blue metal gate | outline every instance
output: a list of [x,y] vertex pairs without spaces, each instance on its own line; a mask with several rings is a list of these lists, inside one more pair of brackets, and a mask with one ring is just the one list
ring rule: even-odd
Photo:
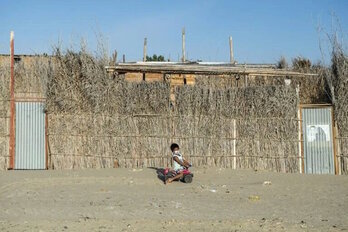
[[16,117],[15,144],[15,169],[46,169],[45,141],[45,121],[44,104],[39,102],[16,102]]
[[333,139],[332,120],[332,107],[322,107],[320,108],[301,108],[302,120],[303,143],[304,163],[304,167],[305,173],[322,174],[335,174]]

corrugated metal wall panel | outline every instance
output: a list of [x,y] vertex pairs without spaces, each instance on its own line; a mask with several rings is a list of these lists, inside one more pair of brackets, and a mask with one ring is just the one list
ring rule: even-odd
[[324,108],[302,108],[302,117],[303,123],[302,123],[304,150],[304,167],[306,173],[325,174],[334,174],[334,159],[332,127],[332,108],[328,107]]
[[46,169],[45,143],[45,118],[44,107],[43,103],[33,102],[16,102],[16,135],[15,143],[16,141],[15,150],[15,169]]

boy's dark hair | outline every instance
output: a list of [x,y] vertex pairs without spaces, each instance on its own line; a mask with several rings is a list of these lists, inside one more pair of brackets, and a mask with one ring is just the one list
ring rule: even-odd
[[172,152],[175,148],[177,148],[179,149],[179,145],[175,143],[174,143],[172,144],[171,144],[170,148]]

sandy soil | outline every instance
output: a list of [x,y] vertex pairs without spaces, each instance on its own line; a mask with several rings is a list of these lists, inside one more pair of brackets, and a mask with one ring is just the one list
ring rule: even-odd
[[348,176],[316,175],[286,174],[262,171],[219,169],[204,168],[194,169],[195,177],[191,184],[176,182],[165,186],[157,177],[156,170],[148,168],[144,169],[118,169],[63,171],[12,171],[0,172],[0,231],[348,231]]

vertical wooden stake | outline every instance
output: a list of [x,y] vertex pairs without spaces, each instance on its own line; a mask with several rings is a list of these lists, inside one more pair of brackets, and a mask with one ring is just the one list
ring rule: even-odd
[[342,174],[341,165],[341,157],[339,157],[341,153],[340,149],[341,143],[341,142],[340,138],[338,138],[339,136],[337,122],[335,122],[334,131],[335,131],[335,135],[334,135],[336,139],[335,140],[334,146],[336,146],[336,153],[335,157],[337,162],[336,163],[337,167],[336,165],[337,172],[338,170],[337,174],[340,175]]
[[46,112],[45,114],[45,159],[46,163],[45,161],[46,170],[50,169],[49,168],[48,155],[48,116]]
[[301,129],[302,131],[301,124],[301,109],[298,109],[298,136],[299,144],[298,142],[299,156],[299,170],[301,174],[302,172],[302,151],[301,147],[302,149],[301,143],[302,145],[301,138]]
[[144,38],[144,42],[143,55],[143,62],[146,62],[147,50],[147,38]]
[[237,166],[236,165],[237,160],[236,157],[236,119],[233,119],[233,169],[236,169]]
[[126,61],[125,54],[123,54],[123,63],[127,62]]
[[233,49],[233,45],[232,36],[230,36],[229,39],[230,53],[230,63],[233,64],[234,64],[234,58]]
[[334,170],[335,175],[337,175],[339,174],[339,170],[337,156],[337,146],[336,137],[337,139],[336,133],[336,127],[334,119],[334,116],[333,107],[331,107],[332,126],[332,130],[333,146],[333,150]]
[[116,66],[117,60],[117,51],[115,50],[113,54],[112,61],[114,66],[115,64]]
[[9,147],[10,165],[9,169],[14,169],[15,141],[15,124],[14,126],[15,120],[15,111],[14,90],[14,33],[15,32],[11,31],[10,36],[10,69],[11,73],[10,80],[10,126],[9,137],[10,135],[9,142]]
[[183,28],[182,31],[182,62],[185,62],[186,61],[185,50],[185,28]]
[[[303,142],[301,141],[302,139],[302,117],[301,108],[302,107],[298,106],[298,113],[297,117],[298,121],[298,145],[299,155],[298,153],[299,159],[299,171],[300,173],[304,173],[304,160],[302,154],[302,148]],[[299,101],[299,94],[300,88],[298,84],[296,88],[296,92],[298,103]]]

